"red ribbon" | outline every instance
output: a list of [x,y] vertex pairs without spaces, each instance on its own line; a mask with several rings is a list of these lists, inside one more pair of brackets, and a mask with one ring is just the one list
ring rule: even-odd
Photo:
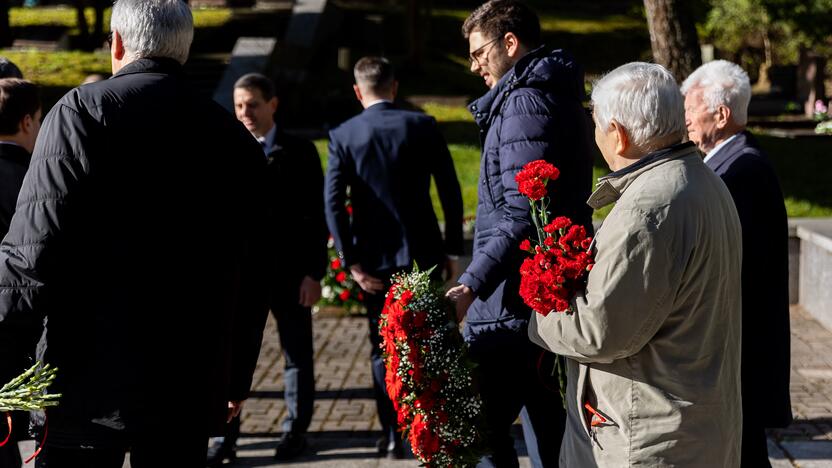
[[7,412],[6,414],[6,418],[8,427],[8,432],[6,438],[1,442],[0,443],[0,447],[2,447],[6,445],[10,439],[10,438],[12,431],[12,420],[11,413]]
[[[602,416],[598,411],[591,406],[589,402],[586,402],[584,406],[593,416],[591,420],[590,425],[592,427],[598,426],[602,424],[607,422],[607,419]],[[599,420],[594,420],[596,416]]]
[[44,412],[44,418],[45,416],[44,425],[44,434],[40,445],[34,452],[31,456],[24,461],[24,464],[28,464],[38,456],[41,452],[45,444],[47,438],[48,432],[48,417],[45,410]]

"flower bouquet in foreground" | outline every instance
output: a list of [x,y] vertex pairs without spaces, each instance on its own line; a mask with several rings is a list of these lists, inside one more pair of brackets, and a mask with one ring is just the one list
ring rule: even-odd
[[532,240],[523,240],[520,245],[520,249],[530,254],[522,263],[520,270],[521,277],[520,294],[526,304],[535,311],[545,316],[553,311],[561,313],[572,312],[570,301],[577,293],[585,287],[586,278],[594,263],[594,258],[590,248],[593,239],[588,236],[584,226],[573,224],[568,217],[560,216],[551,221],[548,209],[549,201],[546,195],[548,182],[558,178],[559,172],[556,167],[542,160],[538,160],[529,163],[516,175],[519,191],[528,198],[531,206],[531,217],[536,229],[536,238]]
[[399,428],[409,440],[414,454],[426,467],[475,466],[483,454],[482,439],[478,429],[481,415],[481,401],[473,385],[472,371],[473,365],[467,356],[467,348],[459,332],[457,323],[452,320],[450,310],[439,288],[433,285],[430,278],[431,270],[422,272],[415,268],[413,273],[394,276],[380,320],[380,331],[386,366],[386,388],[397,413]]
[[13,411],[27,411],[44,409],[45,407],[57,405],[61,394],[45,394],[45,390],[54,380],[57,369],[38,362],[22,374],[0,388],[0,411],[4,412]]
[[[55,378],[57,369],[37,362],[36,364],[19,376],[4,385],[0,389],[0,412],[6,412],[5,418],[7,427],[5,438],[0,441],[0,447],[5,446],[11,439],[13,429],[10,411],[25,411],[42,410],[50,406],[56,406],[62,394],[46,394],[45,391]],[[39,448],[23,463],[29,463],[39,454],[45,443],[46,431],[45,431]],[[0,434],[4,432],[0,428]]]

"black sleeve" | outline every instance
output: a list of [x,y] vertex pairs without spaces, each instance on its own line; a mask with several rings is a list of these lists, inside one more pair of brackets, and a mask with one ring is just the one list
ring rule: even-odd
[[303,226],[305,250],[308,254],[304,274],[319,281],[324,277],[328,261],[327,242],[329,233],[327,227],[324,205],[324,178],[317,150],[311,142],[305,142],[305,148],[301,160],[301,170],[303,174],[303,191],[298,194],[306,204],[303,215]]
[[44,311],[42,305],[47,299],[52,276],[58,266],[53,259],[59,256],[63,235],[67,225],[72,222],[72,212],[77,195],[88,177],[90,170],[86,152],[98,124],[60,101],[47,115],[19,196],[17,206],[8,233],[0,246],[0,329],[2,333],[18,336],[20,347],[33,350],[39,337]]
[[428,153],[431,157],[431,170],[437,189],[445,220],[445,253],[453,255],[463,255],[463,204],[461,190],[453,161],[445,140],[438,128],[435,120],[430,118],[430,133],[428,139],[430,146]]
[[242,164],[242,180],[251,181],[244,186],[248,193],[246,199],[251,202],[239,208],[246,210],[243,216],[245,227],[244,242],[236,248],[242,249],[243,259],[241,265],[239,294],[235,314],[232,342],[232,368],[231,385],[229,399],[238,401],[246,399],[249,395],[255,368],[259,356],[263,333],[268,313],[268,283],[269,259],[273,258],[271,250],[273,248],[268,238],[268,229],[272,222],[274,216],[267,198],[265,162],[259,145],[248,135],[246,130],[240,125],[240,138],[236,139],[237,147],[227,149],[237,153]]

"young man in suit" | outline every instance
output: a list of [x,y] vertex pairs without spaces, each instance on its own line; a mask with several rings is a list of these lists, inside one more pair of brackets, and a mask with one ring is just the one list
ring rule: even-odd
[[[262,74],[253,73],[242,76],[235,84],[233,95],[236,115],[260,144],[267,159],[268,200],[283,223],[277,223],[277,217],[270,226],[271,249],[270,294],[270,308],[276,320],[285,362],[284,381],[287,416],[282,425],[284,433],[275,451],[275,459],[289,460],[303,453],[307,445],[305,434],[311,420],[314,404],[314,376],[311,307],[320,299],[322,278],[327,264],[327,232],[323,207],[323,176],[317,151],[311,142],[287,134],[280,130],[273,119],[279,103],[273,82]],[[240,421],[239,416],[230,423],[225,437],[215,439],[208,453],[209,463],[217,466],[226,458],[234,458],[236,441],[239,435]]]
[[[25,176],[40,127],[41,109],[39,90],[33,83],[17,78],[0,78],[0,236],[5,236],[15,209],[17,198]],[[18,349],[14,333],[4,334],[0,338],[0,356],[4,356],[0,368],[0,385],[4,384],[21,373],[31,365],[30,356],[34,354],[34,349]],[[0,449],[0,467],[18,467],[22,465],[17,444],[10,443]],[[18,434],[25,433],[27,419],[25,413],[14,413],[14,426]]]
[[[364,291],[369,323],[372,368],[377,409],[384,434],[378,445],[379,454],[399,459],[404,455],[400,435],[396,428],[396,416],[385,390],[383,356],[379,347],[378,322],[391,274],[411,268],[415,261],[422,270],[438,265],[452,277],[456,276],[457,258],[462,252],[462,198],[452,159],[434,119],[423,114],[399,109],[394,105],[398,87],[391,64],[382,57],[364,57],[354,67],[354,93],[366,110],[331,131],[325,190],[327,221],[336,244],[353,277]],[[444,241],[430,198],[431,176],[435,182],[445,218]],[[351,217],[345,206],[349,186],[353,212]]]
[[789,389],[790,355],[790,337],[788,283],[788,235],[787,218],[783,197],[775,171],[754,137],[745,129],[751,88],[748,76],[738,65],[719,59],[702,65],[685,80],[682,87],[685,98],[686,125],[689,137],[705,155],[704,162],[722,178],[732,195],[742,225],[742,372],[741,376],[743,423],[741,464],[745,467],[770,467],[765,428],[786,427],[792,420]]

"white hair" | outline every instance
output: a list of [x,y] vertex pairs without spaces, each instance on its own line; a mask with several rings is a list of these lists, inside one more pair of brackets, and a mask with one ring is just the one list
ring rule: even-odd
[[111,22],[111,31],[117,31],[122,39],[127,55],[134,59],[149,57],[161,57],[174,59],[183,65],[187,59],[193,36],[193,19],[191,10],[183,0],[117,0],[112,9]]
[[624,127],[632,144],[649,151],[657,149],[661,146],[680,141],[687,135],[684,116],[684,99],[672,74],[661,65],[642,62],[633,62],[620,66],[600,79],[593,85],[592,99],[596,124],[603,129],[608,129],[613,120]]
[[717,60],[706,63],[694,71],[683,83],[681,89],[682,93],[687,94],[691,89],[699,88],[703,89],[703,99],[713,113],[719,105],[724,105],[730,109],[734,122],[744,126],[747,122],[748,107],[751,96],[751,87],[748,75],[739,65],[725,60]]

